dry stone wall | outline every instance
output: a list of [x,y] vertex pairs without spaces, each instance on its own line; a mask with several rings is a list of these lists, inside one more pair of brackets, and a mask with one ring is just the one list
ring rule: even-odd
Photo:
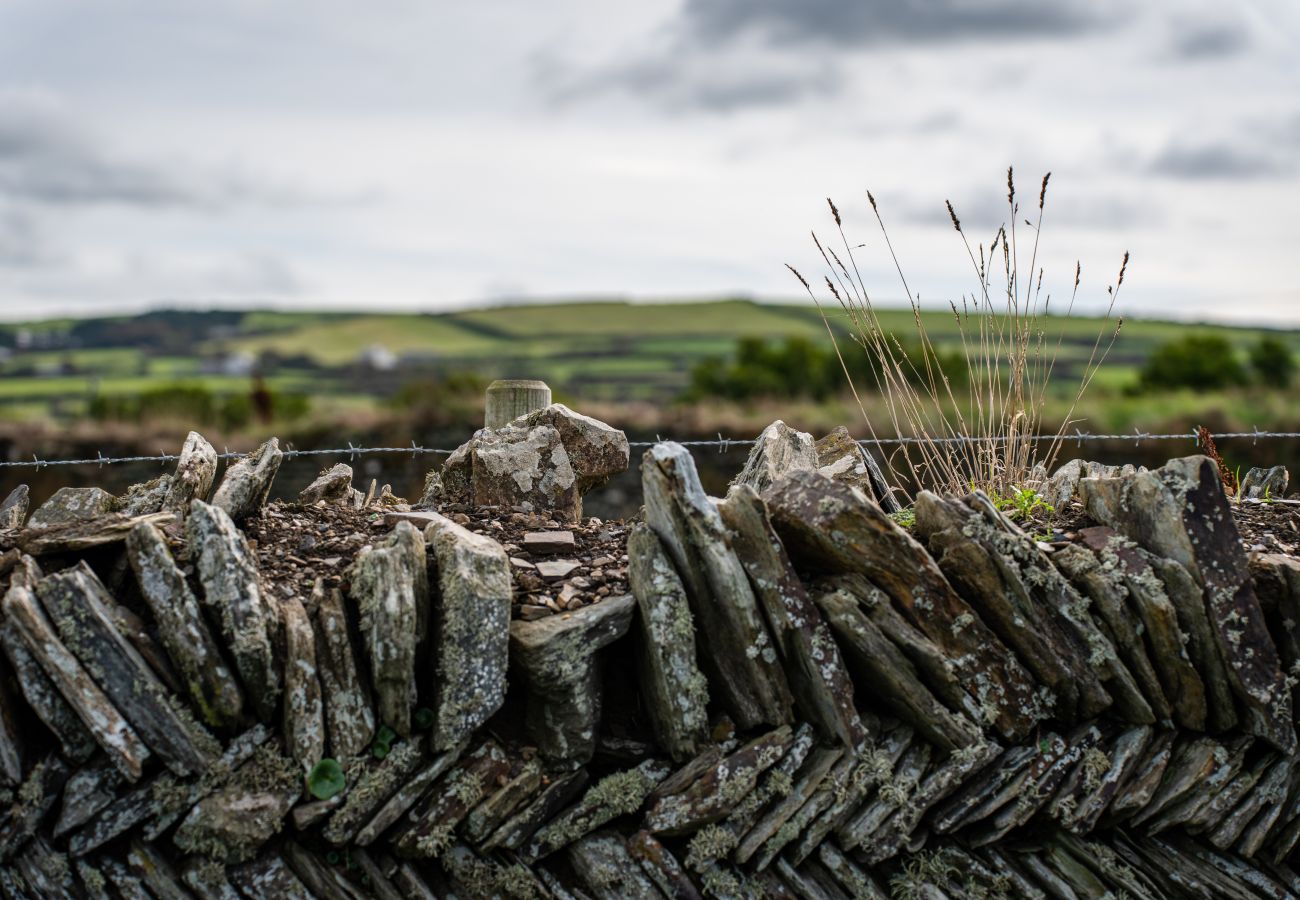
[[[918,495],[909,529],[872,459],[840,433],[818,440],[775,422],[724,499],[707,497],[684,447],[660,443],[641,458],[645,514],[627,530],[601,530],[601,562],[561,559],[582,532],[581,493],[630,462],[622,434],[556,404],[474,438],[414,506],[381,489],[357,490],[345,465],[323,472],[295,504],[265,506],[281,453],[274,439],[217,477],[216,454],[191,433],[176,471],[117,498],[96,489],[65,489],[30,514],[25,490],[0,503],[0,896],[10,897],[856,897],[1283,897],[1299,895],[1300,791],[1292,685],[1300,669],[1300,560],[1282,553],[1246,554],[1212,462],[1193,456],[1147,472],[1069,464],[1041,483],[1059,505],[1081,504],[1091,522],[1045,544],[983,496]],[[563,608],[534,604],[541,574],[566,579]],[[595,590],[621,560],[607,553],[619,533],[628,593]],[[323,544],[316,576],[303,583],[301,562]]]

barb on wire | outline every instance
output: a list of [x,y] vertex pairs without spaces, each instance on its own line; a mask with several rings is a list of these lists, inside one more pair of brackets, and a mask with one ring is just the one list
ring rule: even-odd
[[[71,459],[43,459],[33,453],[31,460],[0,460],[0,468],[44,468],[56,466],[103,465],[130,463],[165,463],[179,461],[179,455],[167,454],[109,457],[97,450],[95,458]],[[455,450],[418,446],[413,439],[408,447],[359,447],[349,441],[346,447],[301,450],[289,449],[283,452],[283,458],[319,456],[347,456],[355,461],[356,457],[389,454],[410,454],[412,458],[422,455],[451,455]],[[1136,446],[1145,441],[1180,440],[1196,440],[1196,432],[1154,434],[1135,430],[1131,433],[1092,434],[1076,430],[1070,437],[1081,447],[1084,441],[1133,441]],[[969,442],[1008,441],[1010,436],[957,436],[926,438],[905,437],[860,439],[858,443],[863,446],[890,446],[928,442],[951,444]],[[675,442],[686,447],[718,447],[721,454],[734,448],[749,447],[757,442],[753,439],[736,439],[724,437],[719,433],[716,439],[684,440]],[[1300,439],[1300,432],[1266,432],[1255,428],[1247,432],[1228,432],[1211,434],[1214,439],[1250,438],[1254,444],[1260,439]],[[630,448],[649,448],[664,440],[658,434],[655,441],[629,441]],[[217,458],[225,460],[238,459],[247,454],[224,448]],[[1033,435],[1029,440],[1039,442],[1056,440],[1058,435]]]

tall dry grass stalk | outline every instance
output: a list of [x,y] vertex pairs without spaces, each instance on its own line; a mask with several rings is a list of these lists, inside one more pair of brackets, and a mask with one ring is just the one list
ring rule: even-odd
[[1011,168],[1007,172],[1007,199],[1010,225],[1002,224],[988,245],[972,245],[950,201],[946,207],[978,281],[976,290],[949,305],[956,322],[968,375],[965,385],[952,386],[921,316],[920,297],[911,290],[873,194],[866,194],[910,307],[919,353],[907,354],[897,337],[884,331],[854,254],[865,245],[850,245],[837,206],[827,198],[839,241],[825,244],[814,231],[811,237],[827,267],[825,287],[844,312],[855,348],[841,347],[823,302],[800,272],[788,265],[819,309],[871,436],[877,434],[844,362],[844,352],[868,352],[875,360],[874,377],[895,434],[913,439],[885,458],[896,484],[962,493],[974,486],[1006,497],[1014,488],[1034,484],[1051,468],[1078,404],[1120,333],[1124,319],[1111,320],[1130,256],[1125,252],[1116,283],[1107,286],[1108,306],[1066,415],[1046,441],[1039,438],[1044,403],[1081,283],[1082,269],[1077,263],[1067,308],[1053,323],[1050,294],[1042,294],[1044,273],[1037,263],[1049,173],[1042,180],[1035,220],[1023,219],[1033,235],[1023,278],[1017,220],[1021,217]]

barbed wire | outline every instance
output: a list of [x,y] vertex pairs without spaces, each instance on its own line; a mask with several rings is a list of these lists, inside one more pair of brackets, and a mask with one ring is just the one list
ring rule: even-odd
[[[1027,437],[1015,436],[1014,440],[1028,440],[1035,443],[1058,440],[1063,444],[1074,443],[1078,446],[1091,441],[1133,441],[1135,445],[1145,441],[1178,440],[1199,441],[1199,432],[1152,433],[1135,430],[1129,433],[1098,434],[1076,431],[1072,433],[1036,435]],[[163,463],[179,461],[179,454],[166,454],[107,457],[98,451],[96,457],[77,459],[42,459],[35,455],[30,459],[0,461],[0,468],[41,468],[61,466],[109,465],[131,463]],[[428,455],[450,455],[456,450],[424,447],[413,442],[407,447],[358,447],[349,442],[347,447],[320,449],[287,449],[282,451],[285,458],[320,456],[347,456],[352,459],[362,456],[393,454]],[[1002,442],[1012,440],[1013,436],[972,436],[959,435],[933,438],[904,437],[859,439],[857,443],[862,446],[892,446],[931,443],[944,444]],[[719,435],[714,439],[678,440],[674,442],[686,447],[716,447],[724,454],[733,448],[750,447],[756,443],[755,439],[734,439]],[[1238,439],[1300,439],[1300,432],[1254,431],[1213,433],[1209,436],[1215,440]],[[671,438],[662,439],[658,435],[654,441],[629,441],[630,448],[648,448]],[[244,457],[246,452],[231,451],[227,448],[217,455],[222,461]]]

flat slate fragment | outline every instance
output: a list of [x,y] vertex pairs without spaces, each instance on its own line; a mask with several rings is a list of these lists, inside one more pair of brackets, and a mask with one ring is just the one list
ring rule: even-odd
[[429,596],[425,543],[418,530],[409,522],[399,521],[386,539],[360,550],[350,571],[351,597],[358,607],[375,697],[377,718],[403,737],[411,734],[410,715],[415,706],[417,681],[416,656],[420,621],[426,621]]
[[451,844],[455,830],[472,808],[483,799],[491,785],[508,770],[509,764],[499,746],[490,740],[461,760],[438,784],[422,806],[408,815],[409,824],[396,839],[393,849],[401,855],[412,857],[438,857]]
[[211,504],[223,510],[234,521],[241,522],[258,511],[267,502],[273,481],[283,459],[278,440],[273,437],[245,456],[237,460],[228,467],[219,485],[212,495]]
[[315,635],[306,610],[295,596],[280,601],[281,627],[285,646],[283,722],[283,733],[290,755],[308,771],[324,756],[326,744],[326,727],[324,722],[322,692],[316,661]]
[[587,791],[580,801],[554,818],[534,835],[523,854],[526,859],[535,860],[547,856],[616,818],[637,811],[655,787],[670,771],[669,767],[660,761],[651,759],[644,762],[635,768],[608,775]]

